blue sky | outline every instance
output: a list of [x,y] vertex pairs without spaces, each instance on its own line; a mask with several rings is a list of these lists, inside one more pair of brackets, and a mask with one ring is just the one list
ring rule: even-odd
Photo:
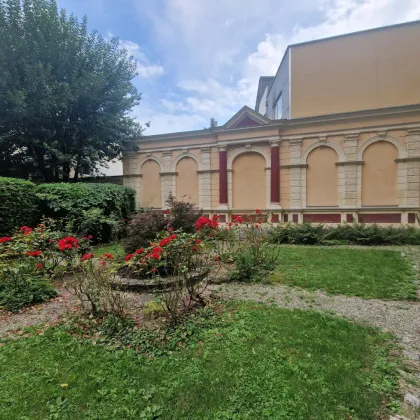
[[78,16],[87,15],[90,29],[96,29],[105,36],[115,35],[119,37],[122,45],[137,58],[139,75],[134,82],[143,96],[141,103],[133,112],[140,122],[151,121],[151,126],[144,134],[155,134],[204,128],[212,116],[222,124],[244,105],[254,106],[258,78],[262,75],[274,75],[287,45],[294,43],[402,22],[420,19],[420,2],[415,0],[170,0],[58,0],[58,4]]

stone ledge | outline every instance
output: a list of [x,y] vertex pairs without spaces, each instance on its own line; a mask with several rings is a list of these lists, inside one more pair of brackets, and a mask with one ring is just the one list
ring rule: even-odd
[[125,174],[124,173],[123,178],[134,178],[143,177],[143,174]]
[[295,168],[308,168],[309,165],[307,164],[291,164],[287,165],[280,165],[279,167],[280,169]]
[[395,159],[396,164],[397,163],[404,162],[420,162],[420,156],[418,157],[413,157],[399,158]]
[[336,162],[335,165],[338,166],[343,166],[360,165],[364,165],[364,161],[354,160],[352,161],[348,161]]
[[161,172],[158,174],[162,176],[169,175],[178,175],[178,172],[173,172],[170,171],[166,172]]
[[218,173],[220,172],[219,169],[206,169],[202,170],[197,170],[198,175],[199,174],[212,173]]

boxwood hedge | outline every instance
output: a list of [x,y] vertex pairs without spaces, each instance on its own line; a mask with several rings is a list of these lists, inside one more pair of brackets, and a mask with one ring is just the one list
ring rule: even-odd
[[37,211],[36,205],[35,186],[32,182],[24,180],[12,178],[0,177],[0,236],[8,235],[12,233],[13,230],[23,225],[27,225],[29,226],[35,222]]

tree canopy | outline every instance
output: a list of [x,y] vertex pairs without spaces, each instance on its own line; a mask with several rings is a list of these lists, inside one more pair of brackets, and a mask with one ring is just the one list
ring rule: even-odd
[[87,27],[87,17],[80,21],[73,15],[68,15],[64,9],[59,12],[55,0],[0,0],[0,175],[18,176],[47,181],[68,181],[72,175],[76,180],[82,174],[93,173],[97,167],[119,156],[122,150],[141,134],[143,127],[128,113],[139,103],[141,95],[131,81],[136,75],[136,60],[120,47],[118,38],[105,39],[95,31],[89,33]]

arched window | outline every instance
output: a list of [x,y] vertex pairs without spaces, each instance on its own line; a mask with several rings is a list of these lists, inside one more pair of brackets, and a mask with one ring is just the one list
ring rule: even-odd
[[266,208],[266,184],[265,163],[265,159],[261,154],[254,152],[248,152],[239,155],[234,159],[232,167],[233,171],[232,184],[232,190],[233,208],[242,209]]
[[362,206],[397,205],[397,164],[394,160],[398,158],[398,150],[392,143],[385,141],[379,141],[373,143],[366,148],[363,153],[363,159],[364,163],[362,169]]
[[336,151],[330,147],[320,146],[310,152],[307,158],[308,167],[306,173],[306,206],[338,206],[338,169],[336,165],[338,158]]
[[159,164],[155,161],[150,159],[145,161],[141,168],[142,179],[141,177],[141,207],[162,208],[161,180],[160,173],[160,168]]
[[192,202],[198,207],[199,203],[199,187],[197,169],[198,169],[197,162],[193,158],[189,157],[185,157],[180,159],[176,167],[177,174],[176,183],[176,195],[178,200],[182,200]]

